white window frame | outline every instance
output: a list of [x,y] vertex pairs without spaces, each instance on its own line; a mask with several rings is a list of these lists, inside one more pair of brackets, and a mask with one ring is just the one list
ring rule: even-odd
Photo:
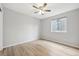
[[[67,17],[61,17],[61,18],[58,18],[51,21],[51,32],[67,32]],[[60,26],[56,25],[56,23],[58,24],[58,22],[57,21],[62,21],[59,23],[64,22],[62,24],[64,23],[63,27],[64,26],[64,28],[62,28],[62,30],[59,30],[57,29]],[[54,25],[56,25],[56,27],[53,27]],[[54,23],[55,22],[55,24]],[[56,30],[55,30],[56,29]],[[64,29],[64,30],[63,29]]]

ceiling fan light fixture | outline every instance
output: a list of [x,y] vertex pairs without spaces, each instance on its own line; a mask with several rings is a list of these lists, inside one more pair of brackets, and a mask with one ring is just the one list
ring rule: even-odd
[[39,14],[44,14],[44,12],[40,10],[39,9]]

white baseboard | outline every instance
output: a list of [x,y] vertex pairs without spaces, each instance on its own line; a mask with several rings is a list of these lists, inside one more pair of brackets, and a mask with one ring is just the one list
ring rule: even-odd
[[[5,48],[18,45],[21,44],[33,41],[35,40],[30,40],[28,41],[27,41],[16,43],[6,46],[3,46],[3,48]],[[36,40],[37,40],[37,39],[36,38]]]
[[47,37],[43,37],[40,39],[47,40],[52,42],[56,42],[66,45],[77,48],[79,48],[79,45],[77,45],[73,43],[73,44],[68,42],[58,41],[52,38],[53,39],[49,38],[49,40]]

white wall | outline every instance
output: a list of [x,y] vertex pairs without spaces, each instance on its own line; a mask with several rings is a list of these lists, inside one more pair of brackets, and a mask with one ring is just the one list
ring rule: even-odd
[[[1,11],[0,14],[0,51],[2,49],[3,45],[3,40],[2,42],[3,38],[3,15]],[[0,7],[1,9],[1,5],[0,3]]]
[[[41,20],[41,38],[44,39],[53,41],[58,42],[69,45],[76,47],[79,47],[79,9],[78,9],[64,13],[54,16],[48,18],[43,20]],[[51,32],[51,22],[50,24],[51,20],[52,20],[56,18],[63,17],[64,16],[68,17],[67,22],[67,33],[59,33]]]
[[4,35],[3,46],[6,47],[18,44],[25,42],[31,41],[39,39],[39,28],[40,20],[33,19],[32,17],[19,13],[9,9],[5,8],[4,9],[4,22],[3,20],[4,24],[4,30],[2,31],[4,31],[3,35],[4,33],[3,37]]
[[[39,39],[39,34],[40,34],[40,38],[44,39],[58,42],[70,45],[77,47],[79,47],[79,26],[78,28],[79,23],[78,25],[79,19],[79,9],[72,11],[64,13],[54,16],[51,17],[43,20],[41,20],[41,27],[40,24],[40,20],[34,19],[29,16],[22,14],[6,8],[4,8],[4,11],[3,24],[4,22],[3,27],[3,46],[6,47],[14,45],[21,43],[35,40]],[[63,16],[69,17],[68,18],[68,24],[67,28],[68,26],[67,33],[55,33],[51,32],[51,28],[50,28],[51,26],[50,21],[56,18],[62,17]],[[42,31],[40,31],[41,33],[39,33],[39,30],[40,30]],[[40,25],[40,29],[39,29],[39,27]]]

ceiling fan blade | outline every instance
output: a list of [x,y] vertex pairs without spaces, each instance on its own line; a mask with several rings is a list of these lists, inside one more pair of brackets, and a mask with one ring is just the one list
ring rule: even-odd
[[47,3],[44,3],[43,7],[46,7],[47,5]]
[[37,11],[33,13],[38,13],[40,11]]
[[33,5],[34,8],[39,9],[39,8]]
[[51,12],[51,10],[44,10],[47,12]]
[[0,7],[0,11],[3,11],[1,9]]

